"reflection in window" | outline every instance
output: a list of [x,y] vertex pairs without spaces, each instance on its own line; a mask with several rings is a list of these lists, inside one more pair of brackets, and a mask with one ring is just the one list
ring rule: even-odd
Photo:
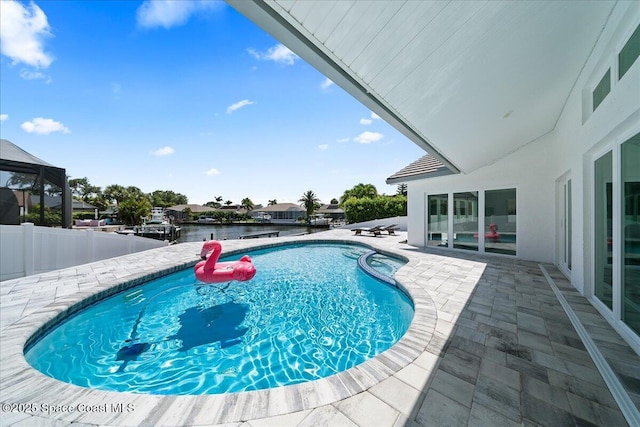
[[478,192],[467,192],[465,193],[456,193],[453,195],[454,201],[453,200],[454,209],[453,216],[454,248],[457,248],[478,251]]
[[428,196],[428,225],[427,229],[428,235],[428,246],[447,246],[448,241],[447,238],[448,216],[448,194],[440,194],[438,195],[432,195]]
[[622,185],[622,211],[623,215],[622,224],[622,237],[623,241],[622,252],[622,320],[632,329],[640,335],[640,166],[640,133],[622,144],[621,153]]
[[516,189],[506,189],[502,190],[485,191],[485,252],[499,253],[503,254],[516,255],[516,222],[517,218],[516,205]]
[[613,218],[612,211],[612,153],[611,151],[596,160],[595,167],[594,199],[595,205],[595,296],[612,310],[612,251],[613,245],[612,222]]

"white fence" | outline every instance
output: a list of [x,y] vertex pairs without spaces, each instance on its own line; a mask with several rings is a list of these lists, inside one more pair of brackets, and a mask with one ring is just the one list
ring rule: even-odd
[[166,246],[168,242],[130,235],[121,235],[97,231],[91,229],[83,230],[66,229],[34,226],[31,222],[18,225],[0,225],[0,281],[46,272],[159,247]]

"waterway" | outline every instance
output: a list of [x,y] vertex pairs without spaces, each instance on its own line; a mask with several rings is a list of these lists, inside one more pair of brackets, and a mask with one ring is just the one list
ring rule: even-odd
[[296,226],[269,224],[268,225],[238,224],[220,225],[222,224],[184,224],[180,226],[181,230],[181,236],[176,242],[193,242],[213,239],[220,240],[238,239],[241,235],[264,232],[279,231],[279,236],[283,236],[306,233],[311,233],[325,231],[325,228],[321,228],[302,226]]

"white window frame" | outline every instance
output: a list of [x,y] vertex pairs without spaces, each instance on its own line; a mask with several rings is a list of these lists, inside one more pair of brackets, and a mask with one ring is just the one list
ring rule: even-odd
[[[621,289],[622,267],[621,258],[622,228],[621,213],[622,203],[621,174],[621,148],[622,144],[640,132],[640,125],[636,125],[631,128],[621,132],[605,145],[592,153],[589,159],[590,163],[588,181],[584,191],[590,191],[590,253],[588,257],[590,261],[588,274],[585,275],[585,295],[592,304],[599,312],[612,326],[618,333],[636,352],[640,355],[640,336],[622,321],[622,296]],[[613,264],[612,262],[613,298],[611,310],[595,296],[595,190],[594,186],[595,168],[595,161],[610,151],[612,152],[612,215],[613,219],[612,232],[613,245],[612,250]]]
[[[556,248],[556,264],[560,271],[571,281],[572,268],[575,268],[571,260],[564,261],[565,254],[568,250],[567,257],[573,257],[574,253],[573,246],[573,232],[572,230],[571,241],[567,239],[568,234],[567,229],[570,225],[573,229],[573,225],[570,221],[573,217],[574,208],[573,204],[574,186],[571,169],[560,176],[556,181],[556,204],[557,208],[556,215],[556,237],[557,241]],[[565,189],[568,185],[571,181],[571,199],[569,199],[565,193]],[[568,207],[571,207],[572,214],[572,218],[566,218]],[[566,226],[563,227],[563,221]],[[572,266],[570,270],[569,265]]]
[[[448,205],[447,228],[448,238],[446,247],[437,247],[444,250],[450,250],[465,253],[487,254],[492,256],[505,257],[512,259],[517,258],[520,251],[520,244],[519,231],[521,220],[518,219],[518,214],[520,203],[520,192],[517,185],[499,185],[497,186],[474,188],[465,187],[449,191],[433,191],[424,193],[424,235],[423,237],[424,247],[428,247],[428,232],[429,204],[428,200],[430,196],[443,194],[447,194],[447,207]],[[485,252],[485,191],[507,190],[513,188],[516,192],[516,255]],[[466,192],[478,192],[478,251],[456,248],[453,245],[453,195],[456,193],[463,193]]]

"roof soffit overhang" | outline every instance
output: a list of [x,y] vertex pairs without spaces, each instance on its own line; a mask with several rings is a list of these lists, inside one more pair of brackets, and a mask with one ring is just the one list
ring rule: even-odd
[[322,44],[317,41],[310,32],[290,15],[277,2],[272,2],[237,0],[224,0],[235,9],[283,44],[352,96],[395,128],[410,140],[440,161],[452,172],[458,173],[459,169],[437,149],[432,145],[430,141],[381,98],[365,83]]
[[553,131],[572,90],[618,2],[537,1],[533,2],[479,1],[470,2],[408,1],[301,1],[289,0],[261,1],[227,0],[229,4],[266,31],[454,172],[468,173],[498,160]]

